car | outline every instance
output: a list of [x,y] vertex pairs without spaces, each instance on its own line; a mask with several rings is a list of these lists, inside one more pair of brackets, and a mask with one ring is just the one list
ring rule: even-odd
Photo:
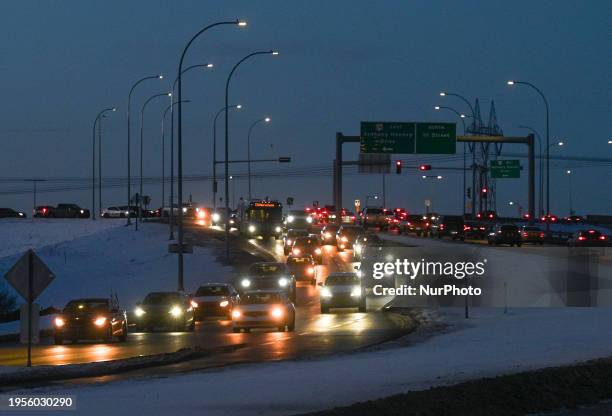
[[321,233],[321,240],[323,245],[336,245],[336,234],[340,226],[336,224],[327,224],[322,228]]
[[543,244],[545,239],[545,234],[543,230],[536,226],[524,225],[520,227],[522,242],[524,243]]
[[486,211],[477,213],[476,215],[476,219],[478,220],[487,221],[493,221],[497,220],[497,215],[496,211],[492,210],[488,210]]
[[558,222],[558,218],[556,215],[550,214],[548,214],[541,217],[540,218],[540,222],[545,223],[556,223]]
[[290,229],[301,229],[310,230],[313,222],[313,218],[310,214],[303,210],[293,210],[288,212],[283,221],[283,227],[286,233]]
[[[220,226],[224,227],[225,225],[226,211],[225,207],[219,207],[213,211],[212,212],[211,217],[211,225],[216,226]],[[230,218],[231,220],[231,215],[232,213],[230,209],[230,211]]]
[[118,208],[123,211],[128,212],[130,217],[136,217],[138,212],[138,206],[119,206]]
[[582,216],[576,215],[571,215],[562,219],[564,223],[573,224],[577,224],[584,223],[584,219]]
[[316,263],[311,255],[297,256],[289,255],[286,263],[291,273],[296,281],[300,281],[304,280],[308,281],[315,286],[317,280],[316,267]]
[[382,208],[366,207],[362,213],[362,221],[364,228],[375,227],[382,229],[386,226],[386,218],[384,210]]
[[198,288],[191,299],[194,307],[194,317],[196,321],[209,317],[217,317],[221,316],[231,320],[231,312],[238,301],[240,297],[235,288],[230,283],[206,283]]
[[597,247],[606,246],[608,242],[608,237],[597,230],[591,229],[586,230],[581,230],[575,233],[568,239],[567,243],[569,246],[590,247]]
[[194,303],[184,293],[177,291],[171,291],[167,292],[152,292],[146,295],[142,302],[138,303],[134,311],[134,318],[137,330],[150,331],[158,328],[179,331],[192,331],[195,329],[194,308]]
[[346,224],[355,224],[356,221],[356,217],[354,213],[345,209],[342,209],[341,214],[341,223]]
[[430,222],[427,216],[420,214],[409,214],[404,220],[400,222],[400,232],[409,233],[414,233],[417,237],[422,235],[426,236],[429,230]]
[[286,234],[283,238],[283,250],[285,255],[288,255],[291,251],[294,242],[296,238],[301,237],[308,237],[310,233],[306,230],[302,229],[289,229]]
[[366,256],[366,252],[371,248],[375,248],[377,249],[384,246],[384,241],[376,234],[370,233],[358,236],[353,245],[353,257],[354,261],[360,261]]
[[322,314],[328,313],[331,308],[358,308],[359,312],[366,312],[366,300],[361,285],[361,280],[357,274],[353,272],[337,272],[329,274],[324,284],[320,283],[320,306]]
[[317,264],[323,264],[323,256],[322,252],[321,243],[318,237],[312,235],[307,237],[297,237],[294,241],[290,253],[294,256],[298,256],[311,255],[315,260]]
[[430,232],[430,237],[436,237],[438,238],[449,237],[454,240],[459,239],[464,240],[464,220],[462,216],[458,215],[440,215],[431,223]]
[[258,328],[274,328],[282,332],[286,331],[291,333],[295,328],[295,306],[285,292],[272,290],[257,290],[246,292],[241,298],[239,303],[232,313],[232,331],[236,333],[244,331],[249,333],[251,329]]
[[120,309],[116,296],[110,299],[104,298],[87,298],[75,299],[68,302],[60,313],[53,319],[53,336],[55,345],[60,345],[67,340],[74,343],[80,340],[102,340],[110,343],[114,338],[124,343],[127,339],[128,327],[126,311]]
[[473,221],[465,221],[463,229],[464,229],[463,236],[464,234],[464,239],[481,240],[486,239],[488,226],[481,222]]
[[25,213],[24,212],[16,211],[10,208],[0,208],[0,218],[25,218],[27,217]]
[[511,246],[518,245],[516,246],[520,247],[522,243],[520,231],[517,225],[507,223],[509,224],[497,224],[492,227],[487,237],[489,245],[496,245],[507,244]]
[[357,237],[362,233],[363,229],[362,227],[354,225],[342,225],[338,230],[336,235],[337,249],[339,251],[343,251],[346,249],[351,249]]
[[290,299],[294,302],[296,301],[296,283],[288,267],[285,263],[275,262],[258,262],[252,264],[248,270],[248,276],[240,279],[239,289],[242,293],[253,290],[280,290],[286,293]]
[[116,206],[112,206],[102,210],[101,215],[102,218],[124,218],[128,216],[130,212],[126,209],[120,209],[122,208]]
[[34,216],[41,218],[90,218],[90,210],[82,208],[75,204],[65,203],[56,205],[58,206],[56,207],[49,205],[37,206],[35,210]]

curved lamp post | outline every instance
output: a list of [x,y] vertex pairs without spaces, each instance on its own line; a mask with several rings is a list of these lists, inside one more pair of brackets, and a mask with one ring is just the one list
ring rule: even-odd
[[128,98],[127,109],[127,148],[127,191],[128,195],[127,206],[128,204],[127,226],[131,225],[131,125],[130,121],[131,105],[131,100],[132,94],[138,85],[146,80],[153,79],[163,79],[163,75],[159,74],[159,75],[146,76],[135,82],[132,86],[129,92]]
[[98,152],[99,181],[99,207],[100,211],[99,215],[101,215],[101,147],[101,117],[107,112],[113,111],[112,112],[116,111],[116,108],[107,108],[99,112],[95,119],[93,126],[92,157],[92,199],[91,216],[92,220],[96,220],[95,211],[95,160],[96,128],[97,123],[98,125],[98,143],[99,147]]
[[[217,192],[216,169],[217,162],[216,155],[216,125],[219,115],[228,109],[228,107],[222,107],[216,114],[214,118],[213,125],[213,175],[213,198],[212,205],[214,211],[216,208],[216,197]],[[230,105],[229,108],[242,109],[241,103],[236,105]]]
[[[229,221],[230,218],[229,213],[229,115],[229,111],[225,111],[225,159],[224,163],[225,167],[225,208],[226,212],[225,219],[225,244],[226,258],[229,262],[229,236],[230,232]],[[267,51],[257,51],[249,54],[236,63],[230,72],[227,79],[225,89],[225,108],[229,107],[229,86],[233,75],[237,68],[245,61],[257,55],[278,55],[278,52],[273,50],[269,50]]]
[[186,54],[189,48],[195,39],[211,28],[222,25],[235,25],[239,27],[245,27],[247,23],[238,19],[233,21],[223,21],[211,24],[203,28],[194,35],[187,43],[183,50],[179,61],[178,70],[178,119],[177,117],[178,127],[177,131],[178,139],[177,147],[178,157],[178,197],[180,209],[178,211],[178,242],[179,246],[178,259],[178,291],[184,291],[184,277],[183,246],[184,237],[183,226],[182,197],[182,182],[183,178],[182,159],[182,73],[183,62]]
[[271,117],[266,117],[257,120],[251,124],[248,131],[247,142],[247,150],[248,172],[248,200],[251,201],[251,163],[250,142],[251,132],[256,125],[263,122],[268,123],[271,121]]
[[136,219],[136,230],[138,230],[139,221],[142,221],[142,211],[143,189],[143,147],[144,139],[143,141],[144,121],[144,113],[145,109],[149,102],[156,98],[164,96],[172,96],[171,91],[166,93],[156,94],[148,98],[144,103],[141,110],[140,137],[140,180],[139,187],[138,210],[138,215]]

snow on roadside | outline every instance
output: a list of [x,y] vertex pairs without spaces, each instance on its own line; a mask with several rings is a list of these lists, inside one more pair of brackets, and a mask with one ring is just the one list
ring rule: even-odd
[[473,309],[471,320],[462,320],[460,310],[443,310],[442,315],[452,330],[406,347],[337,356],[325,359],[247,365],[158,379],[138,380],[83,387],[44,388],[33,391],[28,389],[27,394],[76,394],[79,410],[90,415],[112,414],[117,415],[150,414],[213,415],[283,415],[320,410],[432,386],[455,383],[470,379],[560,365],[612,355],[612,309],[590,308],[541,309],[515,309],[506,314],[497,309]]
[[125,220],[112,219],[93,221],[89,219],[0,219],[0,232],[2,237],[0,241],[0,259],[12,255],[24,252],[29,249],[37,249],[49,245],[71,240],[112,228],[119,227],[125,225]]
[[[81,297],[108,297],[111,291],[117,293],[121,305],[125,308],[131,308],[149,292],[156,291],[176,290],[177,259],[175,255],[168,253],[167,227],[161,224],[144,224],[138,232],[124,227],[110,226],[96,230],[87,227],[79,232],[76,227],[58,237],[62,242],[37,248],[36,252],[55,274],[56,278],[36,301],[41,307],[53,306],[60,309],[71,299]],[[232,270],[217,263],[213,255],[208,249],[194,246],[194,253],[185,256],[185,287],[188,294],[196,289],[200,283],[212,281],[225,281]],[[19,251],[13,255],[0,258],[0,275],[4,275],[23,252]],[[18,322],[0,325],[0,333],[17,332]],[[40,232],[39,241],[51,241],[54,239]],[[50,319],[41,319],[41,328],[48,327]],[[56,227],[45,228],[50,233],[56,232]],[[80,234],[83,236],[70,239],[66,235],[75,236]],[[98,221],[95,223],[108,223],[105,221]],[[7,247],[0,242],[2,249]]]

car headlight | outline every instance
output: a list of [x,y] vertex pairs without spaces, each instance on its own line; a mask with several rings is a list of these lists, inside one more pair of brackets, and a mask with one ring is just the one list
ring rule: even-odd
[[356,286],[352,289],[351,294],[351,296],[354,297],[360,297],[362,292],[360,286]]
[[287,218],[287,222],[290,223],[292,223],[294,221],[295,217],[291,215],[290,214]]
[[229,301],[225,300],[223,301],[221,301],[219,305],[221,307],[227,307],[229,305]]
[[348,238],[346,236],[342,236],[341,239],[342,242],[348,242]]
[[249,225],[248,230],[250,233],[254,233],[256,231],[256,227],[253,225]]
[[308,223],[312,223],[313,221],[312,216],[311,218],[310,216],[306,218],[306,220]]
[[176,305],[172,307],[169,312],[173,317],[178,317],[182,315],[183,311],[181,307],[177,305]]
[[284,312],[282,308],[278,307],[274,307],[271,311],[270,313],[272,316],[273,317],[277,319],[282,318],[282,317],[284,314]]
[[185,207],[183,207],[182,210],[183,213],[186,213],[187,212],[187,208]]
[[232,226],[235,222],[233,219],[230,219],[229,222]]
[[361,252],[362,246],[358,244],[357,243],[354,247],[356,253],[359,254]]
[[325,234],[325,238],[328,239],[329,239],[333,236],[332,235],[330,232],[326,232]]
[[241,311],[237,309],[234,309],[232,312],[232,318],[237,319],[235,318],[240,318],[242,315]]
[[144,315],[146,312],[145,310],[140,307],[136,307],[134,312],[136,317],[140,317]]
[[300,249],[296,248],[295,247],[292,251],[293,255],[299,255],[301,253]]
[[65,325],[65,321],[64,319],[60,317],[56,317],[54,320],[54,323],[56,327],[60,328],[64,326]]
[[320,294],[322,296],[320,297],[328,298],[332,297],[332,294],[328,287],[323,287]]
[[307,271],[308,274],[314,274],[315,270],[314,267],[309,267]]
[[278,280],[278,284],[282,287],[286,287],[288,285],[289,281],[287,278],[283,277]]
[[94,324],[99,327],[101,327],[105,325],[106,324],[107,318],[105,317],[99,317],[94,320]]
[[315,250],[315,254],[320,255],[322,252],[320,248],[316,248]]
[[280,226],[276,226],[275,228],[275,232],[280,233],[282,230]]
[[84,214],[84,210],[81,209],[80,212],[82,214]]
[[245,288],[246,288],[250,287],[251,283],[252,282],[248,279],[243,279],[241,282],[241,286]]
[[204,219],[206,216],[206,212],[201,210],[197,212],[197,217],[200,219]]
[[191,299],[190,304],[192,308],[197,308],[199,305],[196,301],[192,300]]
[[287,239],[285,243],[286,245],[290,245],[292,244],[292,240],[291,239]]
[[212,219],[214,222],[218,222],[220,219],[220,215],[217,213],[213,213],[212,215]]

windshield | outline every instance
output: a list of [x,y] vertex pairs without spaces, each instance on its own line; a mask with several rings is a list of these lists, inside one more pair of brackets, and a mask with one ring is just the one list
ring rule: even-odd
[[248,218],[253,222],[263,223],[266,222],[280,222],[282,218],[282,207],[254,207],[248,209]]
[[255,293],[247,294],[241,298],[240,304],[270,304],[279,303],[282,301],[281,296],[277,293],[266,292],[264,293]]
[[501,231],[508,232],[514,232],[518,231],[518,227],[513,225],[503,225],[505,226],[501,226]]
[[258,264],[255,264],[250,267],[249,271],[251,275],[276,275],[285,273],[286,269],[284,264],[280,263],[262,263]]
[[201,297],[202,296],[224,296],[229,294],[229,290],[227,286],[201,286],[196,292],[195,296]]
[[360,284],[360,280],[356,275],[352,274],[346,275],[329,275],[325,283],[326,286],[343,285],[356,285]]
[[318,246],[318,240],[314,238],[297,238],[295,242],[295,246],[298,247],[311,247]]
[[89,300],[74,300],[69,302],[65,307],[64,311],[69,312],[73,312],[80,311],[84,312],[104,309],[108,309],[108,301],[104,299],[91,299]]
[[149,305],[157,305],[166,304],[174,302],[178,302],[182,301],[180,293],[166,292],[159,292],[155,293],[151,293],[146,296],[142,304]]

